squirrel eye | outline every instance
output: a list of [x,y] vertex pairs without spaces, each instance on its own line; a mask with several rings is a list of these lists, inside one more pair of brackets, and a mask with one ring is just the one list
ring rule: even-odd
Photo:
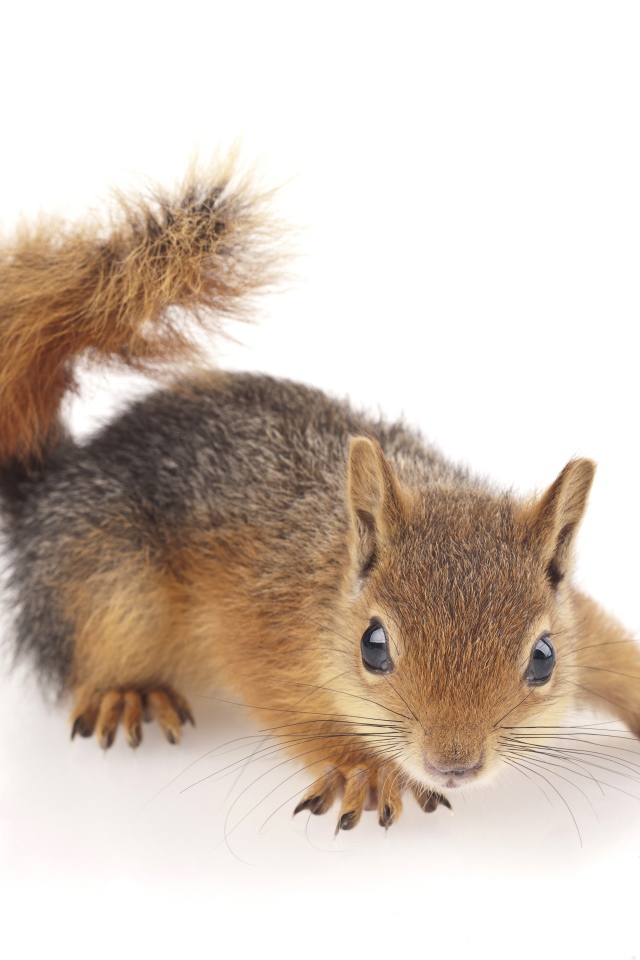
[[524,679],[531,685],[543,685],[550,679],[556,660],[556,652],[554,646],[548,633],[544,633],[537,640],[532,651],[529,666]]
[[384,627],[378,620],[372,620],[369,626],[363,635],[361,641],[361,649],[363,664],[369,671],[377,673],[388,673],[394,668],[389,655],[388,641]]

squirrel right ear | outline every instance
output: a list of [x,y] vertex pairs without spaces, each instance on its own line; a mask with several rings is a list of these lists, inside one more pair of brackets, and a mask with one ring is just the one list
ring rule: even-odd
[[554,482],[534,507],[531,516],[532,530],[542,549],[550,581],[555,586],[563,579],[570,569],[572,543],[584,514],[590,489],[595,475],[596,464],[590,459],[579,459],[568,463]]
[[361,574],[367,574],[375,565],[380,545],[401,513],[401,495],[397,480],[378,443],[374,440],[364,437],[357,437],[351,441],[348,466],[348,500],[358,539],[358,557]]

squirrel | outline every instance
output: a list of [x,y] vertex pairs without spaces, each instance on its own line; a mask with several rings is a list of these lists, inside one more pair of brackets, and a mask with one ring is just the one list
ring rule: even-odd
[[[15,657],[30,657],[43,681],[74,702],[70,731],[110,748],[120,724],[131,747],[141,744],[142,719],[155,718],[170,743],[178,743],[184,723],[193,721],[188,698],[224,687],[238,695],[270,732],[269,749],[299,760],[312,781],[294,810],[322,814],[339,800],[337,830],[355,828],[364,809],[375,809],[384,828],[396,821],[410,792],[427,813],[449,802],[458,789],[488,782],[506,765],[519,766],[575,704],[602,706],[640,736],[640,655],[631,635],[571,582],[574,546],[596,469],[591,459],[572,459],[542,495],[521,499],[450,463],[414,430],[360,413],[314,388],[260,375],[197,367],[199,327],[221,334],[224,319],[244,316],[255,295],[272,285],[278,269],[278,227],[265,197],[228,165],[204,171],[193,168],[177,192],[125,197],[106,227],[93,220],[74,226],[54,219],[23,227],[3,247],[0,262],[0,495],[16,612]],[[169,375],[169,380],[80,443],[66,430],[60,408],[81,358]]]

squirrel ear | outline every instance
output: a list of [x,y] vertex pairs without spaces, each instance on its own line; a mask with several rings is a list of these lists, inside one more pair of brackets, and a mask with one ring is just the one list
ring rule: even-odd
[[375,564],[380,543],[401,513],[401,495],[397,480],[377,441],[364,437],[357,437],[351,441],[348,466],[348,500],[358,538],[358,557],[362,574],[367,573]]
[[535,506],[531,517],[534,537],[540,542],[547,568],[548,576],[554,587],[565,577],[570,568],[572,542],[585,512],[588,496],[595,474],[596,464],[590,459],[579,459],[568,463],[554,482]]

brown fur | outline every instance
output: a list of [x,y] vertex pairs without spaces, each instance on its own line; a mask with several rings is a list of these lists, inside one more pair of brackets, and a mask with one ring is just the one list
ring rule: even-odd
[[220,316],[242,316],[252,295],[273,283],[278,273],[277,226],[267,210],[268,196],[261,196],[233,172],[232,161],[204,172],[193,167],[173,197],[155,189],[148,199],[130,199],[121,193],[107,229],[96,219],[77,226],[46,218],[35,226],[23,226],[15,238],[0,247],[0,406],[3,410],[0,461],[17,460],[26,464],[55,444],[58,435],[57,416],[62,397],[74,385],[73,360],[88,350],[96,360],[122,363],[149,372],[193,358],[198,354],[197,343],[185,328],[183,310],[190,318],[217,330]]
[[[173,744],[192,715],[182,694],[207,693],[223,684],[243,699],[267,733],[262,755],[297,757],[312,782],[298,809],[322,814],[341,796],[338,829],[351,829],[373,807],[385,829],[398,819],[408,787],[426,813],[451,804],[441,790],[487,780],[523,750],[519,730],[558,725],[573,702],[596,702],[640,733],[640,656],[629,635],[570,583],[574,545],[596,467],[588,459],[570,462],[543,496],[524,502],[495,491],[453,467],[401,426],[371,422],[308,388],[246,376],[197,373],[192,380],[142,402],[85,448],[71,448],[58,465],[46,457],[57,443],[59,399],[73,381],[73,359],[84,351],[148,368],[181,361],[195,349],[172,310],[187,307],[196,318],[237,311],[242,298],[268,282],[274,264],[260,198],[233,187],[229,170],[202,185],[190,180],[179,197],[152,207],[123,201],[124,219],[105,237],[94,227],[59,229],[49,225],[21,235],[7,250],[0,273],[0,397],[4,412],[0,466],[21,462],[28,479],[18,481],[14,551],[24,550],[25,610],[47,608],[50,623],[69,634],[72,652],[63,688],[76,696],[72,731],[110,745],[121,722],[130,745],[140,744],[142,715],[153,716]],[[359,641],[372,623],[385,626],[391,668],[382,674],[365,668]],[[540,636],[552,637],[558,660],[546,685],[532,685],[526,677],[533,649]],[[36,649],[51,671],[63,656],[44,644]],[[41,455],[46,487],[27,469]]]
[[[343,792],[338,822],[340,829],[355,827],[368,800],[375,795],[380,823],[388,827],[401,815],[403,790],[411,783],[422,808],[429,812],[447,800],[421,780],[423,731],[430,743],[429,758],[442,768],[482,760],[485,775],[496,770],[505,733],[501,718],[509,717],[507,730],[529,723],[559,723],[575,693],[633,705],[618,714],[639,731],[640,699],[632,677],[618,675],[634,668],[640,680],[637,651],[632,643],[615,646],[621,628],[567,583],[569,552],[593,477],[593,465],[583,460],[569,465],[542,499],[513,508],[514,542],[535,539],[540,545],[539,567],[522,565],[518,583],[489,558],[484,575],[479,563],[473,619],[463,597],[449,596],[443,606],[443,587],[415,565],[411,544],[427,526],[438,542],[454,533],[458,543],[478,537],[478,528],[500,525],[505,503],[484,498],[466,500],[464,509],[429,517],[429,504],[415,491],[401,489],[377,443],[364,439],[353,442],[348,486],[353,508],[354,538],[340,577],[345,604],[327,619],[307,597],[300,577],[284,582],[275,560],[265,563],[269,540],[254,528],[233,527],[217,540],[193,533],[162,572],[145,567],[149,588],[128,570],[119,594],[116,583],[107,590],[112,606],[125,612],[118,630],[105,610],[99,610],[100,643],[94,626],[88,625],[86,645],[77,644],[76,676],[104,687],[116,676],[144,688],[151,677],[192,692],[212,688],[222,679],[255,710],[264,728],[273,729],[316,778],[298,808],[323,814]],[[395,635],[404,676],[387,681],[362,673],[356,647],[336,665],[308,653],[318,649],[332,622],[340,622],[340,636],[356,635],[373,614],[388,624],[402,623],[402,634]],[[504,627],[524,638],[519,646],[524,666],[532,641],[547,628],[555,639],[559,662],[550,686],[531,690],[527,698],[513,682],[513,661],[499,655],[505,644]],[[465,631],[483,625],[490,670],[475,663],[473,646],[461,645],[454,660],[440,662],[437,648],[430,661],[412,651],[411,638],[438,636],[440,650],[454,651],[458,613],[463,611]],[[371,734],[371,720],[388,725],[390,713],[411,720],[410,746],[405,747],[403,768],[385,761],[384,744],[375,751],[356,734]],[[614,677],[588,660],[594,635],[600,648],[610,637],[618,671]],[[347,596],[364,565],[368,571],[362,592],[355,601]],[[547,567],[562,575],[555,594],[547,585]],[[137,644],[130,644],[136,609],[140,610]],[[94,583],[87,586],[96,612]],[[461,682],[467,691],[464,700],[459,695]]]
[[574,599],[576,611],[576,633],[579,639],[574,651],[575,665],[572,681],[576,686],[575,692],[578,700],[586,703],[598,710],[608,712],[619,718],[629,727],[636,737],[640,737],[640,658],[636,639],[614,617],[603,610],[591,599],[575,590]]

